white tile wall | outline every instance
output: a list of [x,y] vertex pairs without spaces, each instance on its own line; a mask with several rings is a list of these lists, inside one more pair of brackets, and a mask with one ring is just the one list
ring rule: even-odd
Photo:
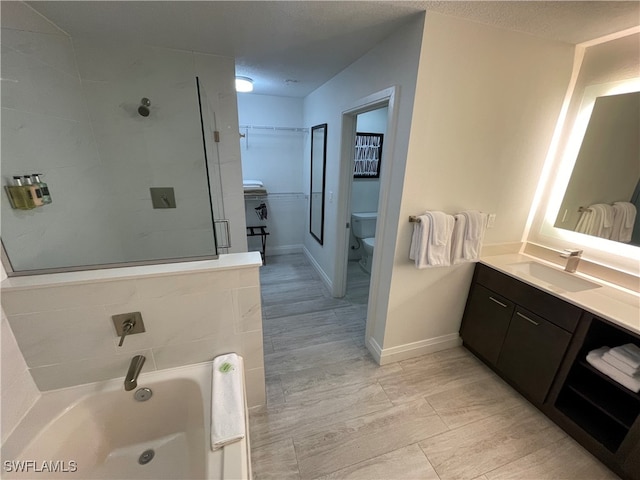
[[[259,255],[254,253],[249,267],[235,269],[169,273],[155,276],[141,275],[125,279],[97,280],[79,284],[62,284],[29,288],[5,286],[2,295],[9,323],[37,386],[43,391],[114,378],[124,377],[132,356],[140,353],[146,356],[145,370],[161,369],[207,361],[222,353],[236,352],[244,357],[247,376],[252,381],[246,386],[253,406],[264,403],[264,375],[261,301],[258,269]],[[121,348],[110,316],[140,310],[147,332],[127,337]]]
[[[27,212],[11,209],[6,201],[2,202],[3,240],[16,270],[209,255],[214,252],[195,79],[197,74],[208,93],[208,108],[215,112],[218,129],[222,131],[222,141],[214,147],[225,192],[218,191],[216,218],[230,218],[234,252],[246,251],[239,148],[233,59],[172,49],[69,36],[47,24],[29,8],[10,7],[2,20],[2,169],[8,175],[43,172],[52,194],[53,204]],[[151,186],[175,188],[177,209],[152,210],[149,190]],[[151,99],[151,115],[145,119],[136,113],[141,97]]]
[[0,327],[0,347],[1,385],[0,402],[2,407],[0,419],[1,431],[1,440],[2,444],[29,409],[39,398],[40,394],[33,380],[7,321],[3,310]]

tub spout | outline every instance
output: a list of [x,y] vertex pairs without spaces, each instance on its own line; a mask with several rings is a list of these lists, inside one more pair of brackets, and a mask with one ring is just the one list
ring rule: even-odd
[[137,355],[132,358],[124,383],[124,387],[126,391],[134,390],[137,386],[137,379],[145,362],[146,358],[142,355]]

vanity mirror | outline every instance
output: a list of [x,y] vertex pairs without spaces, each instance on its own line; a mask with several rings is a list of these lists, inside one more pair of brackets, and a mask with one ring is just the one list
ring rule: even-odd
[[[554,227],[600,237],[619,242],[640,246],[640,215],[635,214],[640,207],[640,107],[640,92],[631,92],[596,96],[570,179],[556,218]],[[585,102],[592,100],[588,98],[603,86],[598,85],[585,91]],[[614,218],[614,214],[626,218]],[[604,223],[600,217],[605,217]]]
[[323,244],[324,222],[324,198],[326,159],[327,131],[327,124],[323,124],[312,127],[311,132],[311,168],[310,197],[310,215],[309,222],[311,235],[322,245]]

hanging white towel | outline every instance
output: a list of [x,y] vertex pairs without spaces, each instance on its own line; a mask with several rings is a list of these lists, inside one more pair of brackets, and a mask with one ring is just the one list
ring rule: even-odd
[[631,367],[636,369],[640,368],[640,348],[634,344],[630,343],[624,345],[613,348],[610,353],[615,357],[624,362]]
[[216,450],[228,444],[244,438],[246,425],[245,418],[243,379],[243,360],[236,353],[217,356],[213,361],[211,420],[211,450]]
[[[612,206],[607,204],[594,204],[588,207],[589,212],[583,212],[583,215],[577,225],[576,231],[582,233],[603,238],[609,239],[611,235],[613,227],[614,210]],[[590,215],[585,215],[587,213]]]
[[454,217],[439,211],[426,211],[425,216],[430,217],[430,223],[429,238],[427,252],[427,264],[430,266],[447,266],[451,265],[451,240],[455,222]]
[[591,235],[592,233],[594,218],[595,216],[593,211],[587,208],[581,212],[579,220],[575,229],[576,232],[581,233],[587,234]]
[[414,228],[410,250],[410,259],[414,261],[416,267],[420,269],[427,268],[428,266],[427,252],[431,225],[431,217],[425,215],[417,216],[418,222],[414,223]]
[[452,264],[458,264],[466,262],[463,255],[463,244],[465,240],[466,222],[467,224],[466,216],[459,213],[454,216],[455,222],[452,238],[451,259]]
[[460,213],[466,218],[466,222],[464,240],[462,248],[462,252],[464,260],[472,262],[477,261],[479,258],[482,242],[486,229],[487,219],[487,215],[478,211],[464,211]]
[[621,242],[626,243],[630,242],[632,237],[633,229],[637,213],[636,208],[632,203],[626,202],[616,202],[613,206],[613,224],[610,239]]
[[602,357],[610,348],[605,346],[590,352],[587,356],[586,361],[599,371],[625,387],[637,393],[640,391],[640,378],[634,378],[620,371],[603,360]]

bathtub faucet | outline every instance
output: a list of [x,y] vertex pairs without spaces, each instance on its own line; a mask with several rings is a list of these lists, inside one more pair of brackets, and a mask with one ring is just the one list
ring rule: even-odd
[[144,355],[137,355],[132,358],[126,377],[124,381],[124,387],[126,391],[131,391],[137,387],[137,380],[146,359]]

